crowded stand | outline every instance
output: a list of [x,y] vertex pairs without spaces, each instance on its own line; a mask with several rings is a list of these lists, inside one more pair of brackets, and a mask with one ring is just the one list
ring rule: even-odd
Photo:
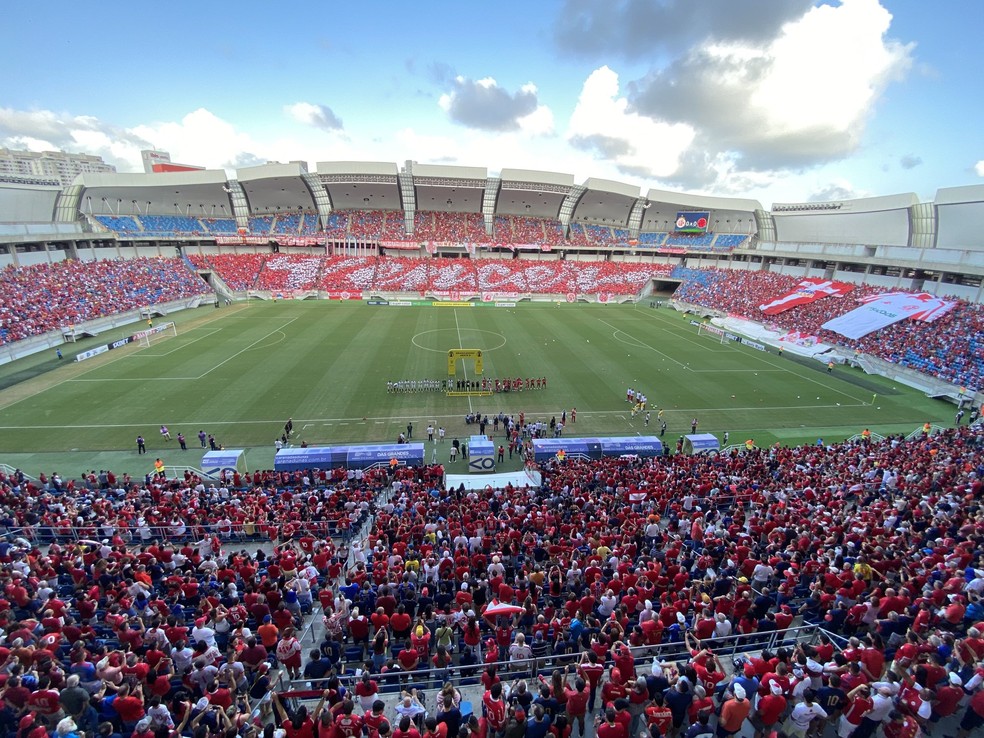
[[416,292],[424,290],[429,286],[429,259],[413,258],[388,258],[380,257],[377,261],[373,287],[383,291],[393,291]]
[[209,288],[181,259],[139,258],[128,260],[82,262],[73,260],[19,267],[9,266],[0,271],[0,343],[9,343],[81,323],[85,321],[205,293]]
[[369,257],[330,256],[325,258],[323,262],[317,288],[323,290],[352,291],[368,290],[374,286],[376,274],[376,259]]
[[630,233],[627,229],[611,228],[611,231],[613,239],[613,243],[619,245],[623,245],[629,242],[632,238]]
[[324,257],[314,257],[296,254],[276,254],[267,257],[260,272],[256,284],[257,289],[264,290],[280,290],[284,289],[299,290],[313,289],[317,283]]
[[348,212],[333,211],[328,217],[327,226],[324,230],[328,239],[339,241],[343,240],[348,236],[349,220],[349,216]]
[[484,216],[480,213],[420,212],[416,212],[415,217],[414,238],[427,241],[432,241],[458,243],[486,243],[491,240],[485,231]]
[[571,277],[575,292],[591,294],[601,292],[621,295],[638,293],[653,277],[666,276],[670,273],[669,265],[631,263],[603,261],[604,262],[563,262],[571,272]]
[[[941,735],[941,723],[966,738],[984,723],[984,533],[982,429],[962,427],[931,435],[707,455],[547,461],[540,486],[497,490],[444,489],[441,465],[359,472],[353,470],[234,473],[218,484],[186,477],[137,480],[94,471],[79,480],[0,478],[0,520],[12,538],[0,543],[3,607],[3,725],[21,738],[87,733],[144,738],[231,736],[279,723],[289,736],[315,735],[299,699],[319,700],[315,718],[330,736],[408,734],[417,718],[433,738],[449,720],[469,724],[459,736],[503,735],[529,738],[543,721],[584,733],[590,718],[600,738],[630,735],[735,735],[748,722],[757,735],[822,735],[829,727],[843,737]],[[496,443],[523,444],[534,423],[501,414],[486,422]],[[308,653],[299,642],[317,606],[324,626],[324,642]],[[819,638],[799,643],[790,634],[801,623],[820,624]],[[484,697],[466,706],[460,690],[472,684]],[[253,554],[241,548],[249,539],[267,542]],[[733,662],[729,645],[734,634],[744,638]],[[395,707],[379,699],[404,689]]]
[[266,254],[189,254],[188,258],[197,269],[208,269],[217,273],[230,289],[238,291],[253,289],[266,259]]
[[478,288],[474,260],[438,257],[427,260],[428,272],[428,287],[433,290],[475,292]]
[[[542,244],[557,247],[568,245],[587,247],[623,247],[633,240],[627,229],[592,224],[572,223],[566,240],[563,227],[558,220],[523,216],[494,216],[494,237],[486,234],[484,216],[479,213],[462,213],[419,211],[414,214],[414,239],[450,243]],[[350,238],[361,241],[389,240],[400,241],[407,239],[403,211],[353,210],[331,212],[326,229],[322,229],[316,213],[300,212],[271,216],[256,216],[248,218],[248,232],[253,235],[326,235],[328,240],[343,241]],[[227,235],[239,232],[235,220],[228,218],[195,218],[183,216],[119,216],[100,215],[92,217],[102,226],[122,235],[144,232],[154,236]],[[664,246],[700,250],[716,249],[730,250],[745,244],[748,235],[710,233],[691,235],[685,234],[639,233],[638,244],[655,247]]]
[[303,218],[299,233],[302,235],[314,235],[321,231],[319,220],[317,213],[306,212],[302,214]]
[[523,267],[523,262],[516,260],[478,260],[476,267],[478,289],[484,291],[518,292],[523,293],[529,291],[529,285],[525,277],[525,271]]
[[852,340],[820,327],[826,322],[858,306],[861,300],[889,290],[868,285],[857,285],[843,298],[826,298],[773,315],[764,320],[758,306],[794,288],[801,278],[769,272],[709,269],[699,270],[675,268],[671,275],[684,281],[674,294],[675,299],[765,323],[776,330],[815,336],[820,342],[848,347],[962,386],[979,387],[984,383],[984,360],[975,337],[984,326],[984,313],[980,305],[954,298],[957,304],[952,310],[932,323],[908,320],[895,323],[857,340]]
[[555,220],[525,216],[497,216],[495,220],[495,241],[501,243],[559,245],[563,243],[563,232],[561,224]]
[[580,223],[571,223],[570,225],[568,239],[571,245],[586,247],[592,245],[586,232],[586,227]]
[[582,226],[586,237],[589,242],[594,245],[607,246],[615,245],[617,241],[612,229],[612,227],[586,224]]

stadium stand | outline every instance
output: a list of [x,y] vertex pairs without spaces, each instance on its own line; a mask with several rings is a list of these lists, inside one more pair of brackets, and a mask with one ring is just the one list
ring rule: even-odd
[[715,234],[709,232],[700,234],[684,234],[672,233],[668,235],[665,241],[665,246],[678,247],[682,247],[688,249],[701,250],[705,250],[710,248],[714,239]]
[[[95,470],[78,480],[1,476],[2,524],[13,538],[0,553],[6,611],[2,645],[21,666],[6,675],[5,695],[40,730],[61,724],[64,712],[41,708],[80,697],[82,708],[71,723],[82,729],[105,721],[122,736],[141,735],[157,720],[184,724],[210,716],[213,703],[246,726],[268,690],[286,693],[274,710],[305,725],[294,700],[325,698],[324,723],[340,729],[372,719],[375,699],[415,684],[448,693],[447,715],[465,688],[473,685],[489,708],[471,707],[484,722],[498,720],[496,680],[529,680],[531,712],[546,705],[572,722],[600,708],[631,724],[633,703],[639,727],[659,730],[729,719],[728,702],[740,691],[760,703],[774,696],[799,716],[815,687],[832,708],[857,716],[878,705],[884,721],[923,726],[934,737],[984,720],[980,507],[983,431],[966,427],[914,438],[648,459],[548,461],[540,487],[493,494],[443,488],[441,465],[364,472],[358,479],[345,470],[235,473],[217,485],[194,477],[134,480]],[[539,424],[501,415],[500,442],[527,446]],[[311,656],[299,647],[298,636],[313,619],[318,602],[325,639]],[[800,623],[822,625],[809,642],[795,637]],[[279,667],[291,681],[274,684],[265,665]],[[241,549],[244,539],[267,542],[255,555]],[[523,707],[523,689],[512,689],[508,705]],[[383,719],[397,721],[400,709],[384,704]],[[105,491],[117,489],[127,504],[113,505]],[[248,703],[229,696],[225,674]],[[664,652],[678,653],[675,665],[659,660]],[[513,614],[491,614],[505,604]]]
[[415,216],[414,239],[429,240],[441,242],[470,243],[486,243],[491,240],[485,232],[484,217],[479,213],[417,212]]
[[[616,242],[615,235],[608,226],[590,225],[581,226],[584,230],[584,235],[588,242],[596,246],[613,246]],[[626,236],[628,239],[628,231],[622,231]]]
[[169,235],[182,234],[201,234],[205,232],[203,225],[195,218],[185,216],[161,215],[140,215],[139,219],[145,232],[155,234]]
[[396,259],[390,258],[379,258],[377,265],[373,287],[382,291],[398,291],[417,292],[425,289],[429,283],[429,260],[417,258]]
[[377,259],[370,257],[355,257],[333,256],[324,259],[318,286],[320,290],[358,291],[371,289],[375,285]]
[[214,219],[201,218],[200,221],[207,231],[214,234],[234,234],[238,231],[235,220],[230,218]]
[[[582,225],[581,223],[571,223],[569,233],[569,241],[571,245],[578,246],[588,246],[592,245],[586,230],[589,226]],[[598,228],[596,225],[594,228]]]
[[385,213],[381,211],[354,211],[349,213],[350,225],[350,232],[352,236],[362,239],[374,239],[378,238],[382,230],[382,226],[385,219]]
[[274,216],[261,216],[259,217],[250,217],[248,220],[248,226],[250,234],[259,235],[270,234],[273,223]]
[[271,232],[277,234],[298,235],[300,230],[302,217],[301,213],[278,214]]
[[193,254],[188,257],[197,269],[213,269],[231,290],[239,291],[253,289],[267,256],[260,254],[214,254],[206,256]]
[[301,235],[313,235],[321,231],[319,224],[318,217],[316,213],[307,212],[303,214],[303,219],[300,231]]
[[114,216],[98,215],[94,216],[95,220],[107,228],[116,232],[125,233],[143,230],[141,227],[134,218],[127,216]]
[[[496,218],[496,228],[495,241],[501,243],[558,245],[563,242],[563,230],[559,221],[547,219],[522,216],[501,216]],[[508,224],[507,232],[511,235],[508,240],[502,237],[499,230],[500,218],[506,220]]]
[[[858,340],[851,340],[821,328],[824,323],[858,306],[860,300],[887,290],[869,285],[857,285],[845,299],[827,298],[771,316],[766,322],[782,332],[794,331],[816,336],[822,342],[857,350],[962,386],[979,387],[984,379],[984,363],[974,336],[983,324],[981,306],[957,299],[955,309],[932,323],[908,320],[893,324]],[[670,275],[683,281],[673,298],[762,322],[763,318],[758,306],[793,288],[800,278],[770,272],[708,269],[696,270],[677,268]]]
[[428,268],[428,288],[443,291],[449,291],[453,290],[475,292],[478,288],[477,278],[474,262],[469,259],[436,258],[427,260]]
[[279,254],[267,257],[260,272],[256,285],[257,289],[274,291],[283,289],[302,290],[313,289],[317,283],[324,257],[315,257],[293,254]]
[[349,233],[349,213],[335,211],[330,214],[325,232],[328,238],[341,241],[345,239]]
[[742,234],[718,234],[714,242],[714,249],[733,249],[743,246],[749,237]]
[[86,321],[178,299],[206,293],[209,288],[179,259],[140,258],[131,260],[83,262],[68,260],[55,263],[21,267],[10,266],[0,271],[0,343],[8,343]]
[[640,233],[638,240],[641,245],[657,247],[664,245],[667,234],[665,233]]
[[486,291],[493,291],[516,292],[524,293],[529,291],[529,285],[525,278],[525,273],[521,262],[514,260],[478,260],[476,264],[477,285],[479,290]]

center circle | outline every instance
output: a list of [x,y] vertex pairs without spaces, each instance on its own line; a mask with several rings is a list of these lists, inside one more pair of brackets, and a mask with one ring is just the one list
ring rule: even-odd
[[[423,350],[446,354],[448,350],[457,348],[476,349],[488,352],[501,348],[506,345],[507,340],[503,334],[493,331],[477,329],[465,329],[461,330],[447,328],[424,331],[416,334],[410,339],[413,345]],[[424,345],[418,341],[421,337],[440,333],[450,333],[454,338],[441,348],[435,348]],[[497,345],[491,346],[482,345],[482,340],[470,342],[465,339],[471,334],[489,334],[497,337],[501,340]]]

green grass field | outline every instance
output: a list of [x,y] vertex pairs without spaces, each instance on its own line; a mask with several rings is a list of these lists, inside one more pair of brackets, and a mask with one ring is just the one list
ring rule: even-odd
[[[682,314],[642,306],[522,304],[514,308],[474,307],[383,307],[322,301],[241,304],[219,310],[205,308],[178,315],[179,332],[146,348],[131,346],[78,364],[44,355],[0,369],[0,382],[18,381],[0,392],[0,461],[33,473],[57,471],[71,477],[90,467],[145,474],[158,454],[170,465],[199,465],[198,432],[202,428],[228,448],[246,447],[250,468],[271,467],[274,442],[288,416],[294,417],[295,443],[324,444],[392,442],[411,420],[419,441],[428,422],[446,426],[448,438],[468,436],[474,428],[463,424],[467,411],[525,413],[527,418],[547,420],[577,406],[577,421],[565,435],[657,435],[654,409],[650,428],[631,416],[624,392],[629,385],[646,393],[652,407],[665,407],[671,446],[697,416],[700,430],[719,434],[729,430],[732,443],[752,438],[760,445],[842,439],[868,427],[877,432],[907,432],[926,421],[950,423],[954,408],[899,385],[840,366],[829,376],[821,363],[778,356],[700,335]],[[547,390],[473,398],[450,398],[439,393],[387,394],[387,379],[444,378],[448,348],[482,348],[487,377],[547,376]],[[158,436],[161,423],[187,436],[190,450],[184,453]],[[140,433],[147,439],[149,455],[137,458],[134,439]],[[459,376],[474,376],[472,367],[459,365]]]

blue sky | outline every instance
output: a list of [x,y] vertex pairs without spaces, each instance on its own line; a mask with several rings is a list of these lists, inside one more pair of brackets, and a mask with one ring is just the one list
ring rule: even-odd
[[984,183],[984,142],[979,73],[984,61],[977,39],[980,0],[828,0],[545,0],[538,2],[315,3],[311,2],[123,4],[112,0],[94,7],[56,0],[44,5],[17,3],[5,9],[9,40],[0,50],[6,80],[0,90],[0,146],[37,149],[56,148],[100,154],[123,170],[139,171],[139,150],[152,145],[170,151],[175,162],[230,168],[273,160],[365,160],[425,162],[551,170],[682,191],[757,198],[765,203],[914,192],[928,201],[939,187]]

